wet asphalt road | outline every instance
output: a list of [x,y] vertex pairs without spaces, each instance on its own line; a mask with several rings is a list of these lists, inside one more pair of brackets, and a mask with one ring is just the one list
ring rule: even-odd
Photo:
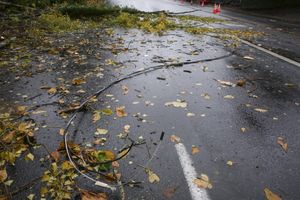
[[[206,174],[209,178],[213,189],[206,189],[209,200],[265,200],[264,188],[268,188],[286,200],[296,200],[300,198],[299,186],[300,182],[300,162],[299,107],[300,99],[299,86],[300,68],[242,44],[227,58],[215,61],[159,70],[127,80],[111,88],[99,97],[95,109],[107,107],[125,106],[128,117],[115,119],[106,117],[95,124],[91,123],[92,113],[86,112],[74,122],[73,129],[78,128],[77,132],[70,137],[77,142],[88,146],[93,140],[96,127],[104,128],[109,130],[105,147],[122,148],[125,142],[117,137],[125,125],[130,125],[130,137],[135,139],[143,137],[148,144],[135,147],[125,159],[120,161],[122,177],[126,181],[132,179],[143,183],[138,187],[125,187],[126,199],[168,199],[163,193],[169,188],[176,188],[169,199],[177,200],[191,200],[191,194],[174,144],[169,137],[174,134],[179,137],[186,148],[194,164],[194,168],[198,174]],[[189,35],[179,31],[171,32],[160,37],[143,33],[137,30],[116,30],[113,37],[116,42],[122,36],[124,46],[129,46],[129,51],[114,55],[108,52],[102,54],[103,58],[110,58],[122,64],[116,66],[102,65],[104,77],[100,79],[92,76],[89,82],[81,87],[90,94],[120,76],[158,64],[164,60],[173,59],[180,61],[204,59],[228,54],[233,50],[224,46],[221,41],[206,36],[200,37]],[[55,70],[37,74],[32,78],[23,78],[17,82],[1,88],[1,93],[5,94],[12,90],[16,93],[23,93],[29,96],[35,96],[41,85],[58,84],[57,77],[71,79],[78,74],[99,73],[95,69],[98,65],[98,60],[88,57],[88,64],[76,64],[46,54],[46,61]],[[284,49],[291,59],[299,60],[300,39],[297,33],[298,27],[288,27],[283,30],[282,26],[260,20],[257,24],[252,17],[238,16],[225,11],[221,18],[233,17],[240,19],[227,26],[238,28],[251,27],[260,31],[276,33],[264,37],[254,42],[269,48]],[[49,127],[40,128],[37,138],[38,142],[49,144],[50,150],[55,150],[62,138],[56,133],[65,123],[54,111],[58,107],[51,105],[42,109],[47,111],[47,116],[31,115],[40,126],[45,125]],[[196,8],[190,5],[172,1],[144,1],[134,1],[136,8],[147,11],[156,11],[162,8],[175,12],[187,11]],[[40,164],[22,163],[28,169],[36,166],[36,170],[14,169],[16,176],[16,185],[22,185],[24,179],[36,177],[36,173],[41,173]],[[160,178],[160,182],[153,184],[149,183],[141,165],[145,165],[156,148],[156,155],[149,166]],[[77,43],[80,39],[96,34],[92,31],[90,34],[80,33],[68,35],[54,42],[59,46],[66,42]],[[224,80],[234,83],[240,79],[246,79],[246,84],[242,87],[223,86],[215,80]],[[49,98],[48,94],[44,94],[27,103],[57,101],[57,96]],[[187,108],[166,107],[164,103],[178,100],[187,102]],[[92,45],[80,50],[82,54],[90,50],[94,56],[98,51],[95,37],[91,37]],[[277,142],[277,137],[282,137],[288,142],[289,150],[285,153]],[[211,16],[210,9],[206,7],[194,15]],[[12,102],[20,99],[20,95],[16,96],[10,95],[2,98],[7,102]],[[80,186],[93,189],[90,182],[82,179]],[[193,144],[201,150],[193,156],[191,151]],[[166,133],[157,150],[161,131]],[[129,88],[128,94],[123,95],[122,84]],[[114,193],[110,199],[119,199],[118,193]],[[256,108],[266,109],[265,113],[255,111]],[[40,149],[36,156],[43,156],[44,152]],[[25,193],[15,198],[24,200]],[[231,95],[235,99],[223,99],[227,95]],[[188,118],[187,113],[193,113],[196,115]],[[232,161],[234,165],[228,166],[227,161]],[[81,96],[74,96],[72,100],[81,98]],[[36,191],[38,186],[31,188],[31,191]],[[244,59],[247,55],[254,59]],[[240,129],[245,128],[245,133]]]
[[[145,77],[136,78],[125,83],[131,88],[137,88],[142,92],[146,100],[154,101],[154,106],[146,109],[142,106],[130,106],[131,102],[138,100],[133,96],[121,97],[120,102],[128,102],[127,107],[132,108],[136,112],[144,111],[153,123],[138,126],[133,132],[144,133],[159,132],[163,131],[167,133],[167,141],[169,135],[174,134],[180,137],[182,142],[191,153],[192,144],[201,148],[200,153],[192,156],[197,174],[206,173],[212,182],[213,188],[208,191],[209,199],[215,200],[230,199],[234,200],[249,199],[265,199],[263,189],[267,187],[285,199],[295,200],[300,198],[298,187],[300,180],[300,175],[299,171],[300,161],[298,157],[300,140],[299,131],[299,68],[250,47],[243,45],[236,50],[236,54],[230,58],[208,63],[185,66],[181,69],[165,70],[149,74]],[[300,39],[298,26],[273,22],[268,19],[239,15],[230,11],[225,11],[220,17],[233,20],[243,27],[265,32],[266,36],[252,43],[259,44],[280,54],[299,61]],[[171,199],[191,199],[189,192],[173,143],[164,141],[157,158],[150,166],[161,178],[161,182],[157,186],[147,185],[144,191],[128,192],[128,199],[139,199],[141,195],[146,199],[167,199],[160,194],[167,188],[178,188]],[[192,41],[197,49],[203,50],[198,56],[186,57],[186,59],[197,57],[203,58],[225,54],[226,50],[222,47],[217,46],[217,42],[206,38],[201,40],[185,36],[181,39],[173,38],[178,41]],[[159,7],[175,12],[198,8],[188,4],[180,5],[179,2],[163,1],[148,2],[140,5],[135,0],[134,7],[145,11],[156,11]],[[255,80],[254,86],[248,82],[245,88],[220,87],[213,79],[228,80],[233,82],[242,78]],[[176,99],[184,100],[189,103],[186,109],[166,108],[163,103]],[[141,56],[147,54],[150,58],[152,52],[165,58],[172,57],[173,53],[164,49],[155,49],[151,46],[151,51],[140,52]],[[277,143],[278,136],[286,137],[289,147],[288,153],[284,152]],[[210,16],[211,7],[205,7],[202,12],[192,13],[196,15]],[[164,45],[164,41],[172,40],[173,37],[161,38],[157,45]],[[255,108],[265,108],[269,112],[263,113],[254,111]],[[234,100],[224,100],[224,95],[234,95]],[[211,98],[207,100],[200,96],[204,93],[208,93]],[[196,113],[195,117],[190,118],[185,115],[189,112]],[[166,81],[157,80],[158,75],[166,77]],[[254,60],[244,60],[243,56],[252,56]],[[288,88],[288,83],[292,83],[298,86],[292,88]],[[203,72],[202,68],[205,64],[208,68],[207,72]],[[233,167],[226,164],[228,160],[233,161]],[[247,131],[242,134],[241,127],[246,127]],[[254,96],[247,93],[252,87]],[[184,69],[189,69],[193,73],[184,73]],[[177,48],[183,44],[175,43]],[[151,135],[147,137],[156,138]]]

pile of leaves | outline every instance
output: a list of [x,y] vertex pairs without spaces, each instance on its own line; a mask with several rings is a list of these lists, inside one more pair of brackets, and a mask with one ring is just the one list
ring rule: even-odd
[[[66,160],[66,154],[65,149],[64,142],[62,142],[56,151],[51,153],[51,157],[53,161],[49,169],[45,171],[42,177],[43,187],[41,187],[40,192],[42,198],[51,197],[51,199],[59,200],[68,199],[72,199],[75,190],[79,189],[79,191],[83,197],[87,196],[91,193],[85,190],[76,187],[75,189],[75,179],[78,175],[78,172],[73,168],[75,163],[76,167],[82,170],[82,173],[91,174],[89,173],[97,174],[100,179],[107,181],[116,181],[116,174],[113,174],[112,167],[118,167],[118,163],[112,161],[114,161],[116,157],[112,151],[106,150],[97,150],[93,148],[83,148],[79,145],[72,142],[68,142],[68,147],[71,153],[73,165],[70,160]],[[106,199],[104,193],[101,193],[102,198]]]
[[[27,155],[25,157],[26,160],[33,160],[34,156],[29,152],[29,148],[34,140],[34,130],[35,124],[31,122],[17,122],[12,118],[10,113],[5,113],[0,115],[1,120],[0,123],[0,182],[1,186],[8,186],[12,184],[13,180],[9,180],[9,176],[7,172],[8,165],[14,165],[17,158],[21,157],[26,151]],[[24,111],[24,107],[20,106],[18,110],[20,112]],[[5,194],[0,194],[1,196]]]
[[[1,188],[9,187],[14,182],[8,178],[10,177],[7,170],[10,166],[15,165],[16,160],[23,155],[25,160],[34,160],[34,155],[30,151],[30,147],[34,145],[34,132],[35,124],[30,121],[23,121],[17,122],[13,117],[17,116],[9,113],[0,114],[1,121],[0,122],[0,184]],[[40,193],[42,199],[46,199],[47,196],[57,200],[67,199],[71,199],[75,189],[75,179],[78,175],[70,161],[67,161],[64,143],[62,142],[56,151],[47,156],[50,162],[51,160],[49,169],[44,172],[41,181],[43,182]],[[77,166],[84,170],[86,173],[90,171],[96,173],[103,174],[102,178],[108,181],[116,181],[116,177],[112,172],[112,166],[116,167],[119,163],[113,162],[116,158],[116,156],[114,152],[107,150],[99,150],[91,148],[83,148],[72,142],[68,142],[68,148],[70,149],[73,160]],[[19,106],[17,109],[18,114],[26,115],[26,106]],[[7,195],[2,188],[0,194],[0,199],[6,199]],[[117,157],[120,157],[129,150],[125,148]]]
[[50,169],[44,172],[42,179],[42,182],[44,182],[46,186],[42,187],[40,191],[41,197],[45,198],[47,195],[51,197],[51,199],[60,200],[67,199],[71,199],[74,188],[75,181],[74,180],[77,176],[73,167],[70,163],[69,161],[66,161],[59,165],[55,162],[52,163]]
[[164,32],[168,30],[174,29],[176,27],[174,22],[167,18],[167,16],[163,13],[156,14],[141,15],[137,15],[124,12],[121,12],[119,16],[111,21],[115,24],[121,26],[125,28],[135,28],[143,30],[147,32],[154,33],[162,34]]
[[78,30],[89,29],[97,28],[98,27],[96,22],[89,20],[83,21],[77,20],[79,19],[71,20],[69,16],[60,14],[61,13],[52,12],[54,13],[45,13],[40,16],[39,15],[38,21],[39,23],[47,25],[48,30],[52,31],[53,32],[69,32]]

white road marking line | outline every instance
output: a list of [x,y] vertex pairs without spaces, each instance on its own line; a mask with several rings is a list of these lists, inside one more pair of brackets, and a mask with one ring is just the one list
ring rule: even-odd
[[246,41],[242,39],[240,39],[241,42],[247,45],[257,49],[275,57],[287,62],[298,67],[300,67],[300,63],[291,59],[288,58],[280,55],[264,48],[256,45],[247,41]]
[[209,200],[210,198],[205,189],[201,189],[196,186],[193,182],[197,177],[197,174],[195,169],[193,165],[193,161],[191,160],[190,156],[187,151],[185,147],[182,143],[179,143],[175,145],[175,146],[180,162],[185,177],[193,200]]

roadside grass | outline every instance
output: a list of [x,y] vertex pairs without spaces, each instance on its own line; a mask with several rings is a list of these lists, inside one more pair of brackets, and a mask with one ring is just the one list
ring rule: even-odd
[[246,30],[237,30],[226,28],[217,28],[199,27],[186,27],[185,30],[186,32],[197,35],[206,35],[211,34],[212,36],[216,36],[223,39],[230,39],[235,40],[238,38],[245,39],[249,40],[253,38],[259,37],[263,34],[258,32]]
[[152,33],[156,33],[160,35],[164,33],[165,31],[172,30],[176,28],[176,26],[175,22],[167,18],[167,17],[164,13],[154,14],[150,14],[140,15],[130,14],[125,12],[121,12],[116,18],[109,20],[110,23],[116,26],[120,26],[124,28],[135,28],[140,29],[146,32]]
[[72,19],[67,15],[60,14],[60,13],[53,12],[51,13],[47,13],[43,14],[38,18],[38,22],[47,26],[48,30],[55,32],[69,32],[79,30],[87,29],[91,29],[99,27],[97,22],[90,20],[84,20]]
[[[188,33],[199,35],[212,34],[218,35],[221,38],[233,39],[237,37],[240,37],[244,39],[250,39],[260,36],[260,34],[256,32],[247,30],[235,30],[227,28],[207,28],[207,25],[221,24],[228,23],[225,20],[212,17],[205,17],[189,15],[178,15],[173,13],[169,13],[164,11],[148,13],[127,7],[123,8],[108,5],[99,0],[90,0],[80,4],[62,4],[56,5],[42,12],[39,16],[26,21],[25,23],[29,24],[24,32],[31,41],[38,43],[42,42],[47,33],[58,33],[71,32],[89,29],[94,29],[104,27],[121,27],[127,29],[133,28],[142,30],[146,32],[161,35],[170,30],[182,30]],[[20,24],[23,20],[16,17],[11,17],[11,24]]]
[[202,17],[190,15],[173,15],[173,17],[178,19],[182,21],[182,22],[189,21],[194,21],[208,24],[213,23],[224,23],[227,21],[219,18],[209,17]]

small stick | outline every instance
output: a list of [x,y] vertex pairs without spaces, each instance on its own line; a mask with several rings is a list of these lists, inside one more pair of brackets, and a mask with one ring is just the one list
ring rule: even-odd
[[151,158],[151,154],[148,146],[146,142],[146,145],[147,151],[149,158]]
[[37,97],[41,96],[43,94],[41,93],[39,94],[38,94],[27,99],[25,100],[27,101],[35,99]]

